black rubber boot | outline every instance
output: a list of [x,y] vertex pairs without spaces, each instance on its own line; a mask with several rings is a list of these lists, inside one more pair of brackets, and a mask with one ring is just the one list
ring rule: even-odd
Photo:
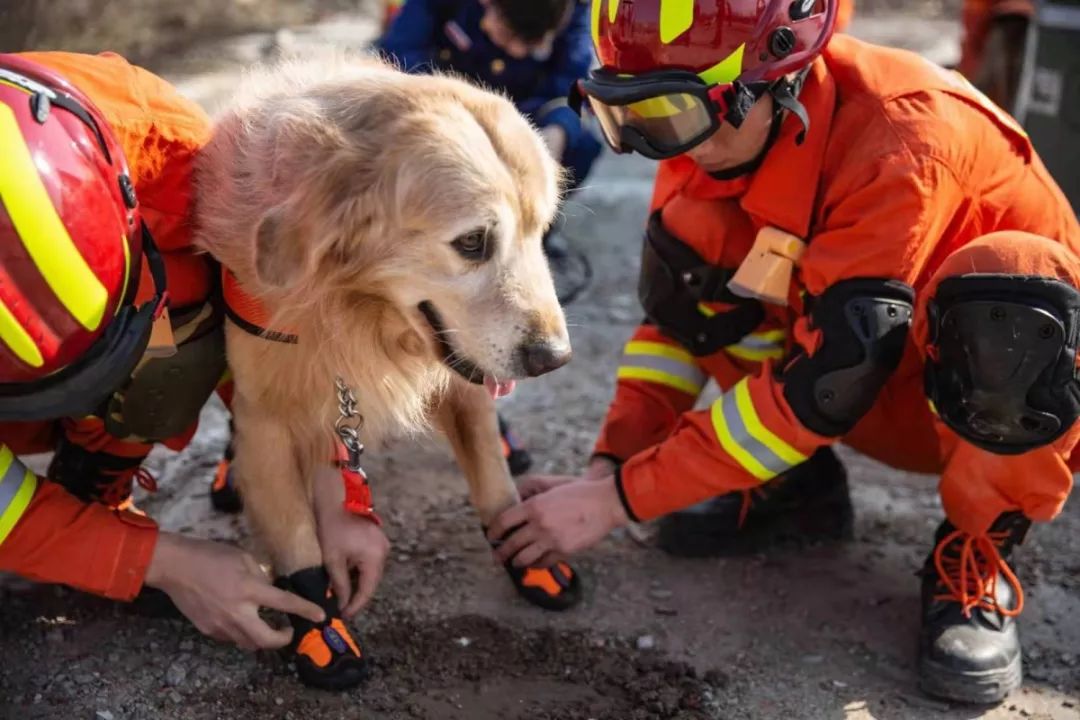
[[[1006,563],[1013,548],[1022,543],[1031,523],[1021,512],[1002,514],[983,539],[956,530],[947,520],[936,531],[936,550],[929,555],[923,570],[922,593],[922,618],[918,663],[920,688],[930,695],[954,701],[979,704],[998,703],[1022,684],[1022,656],[1016,618],[1023,606],[1022,589]],[[961,578],[961,567],[967,567],[966,577]]]
[[510,429],[508,424],[500,413],[498,417],[498,423],[503,453],[512,476],[518,476],[528,472],[532,465],[532,458],[529,452]]
[[803,464],[750,491],[729,493],[661,518],[658,522],[658,546],[669,554],[682,557],[713,557],[752,554],[772,545],[788,542],[803,544],[824,541],[847,540],[852,538],[854,514],[849,494],[846,471],[831,448],[821,448]]
[[294,638],[288,649],[296,666],[300,680],[308,686],[324,690],[339,691],[350,689],[361,683],[368,675],[365,656],[341,618],[337,602],[330,592],[329,576],[322,566],[301,571],[275,581],[277,587],[294,593],[322,607],[328,618],[322,623],[316,624],[294,615],[289,615],[294,631]]

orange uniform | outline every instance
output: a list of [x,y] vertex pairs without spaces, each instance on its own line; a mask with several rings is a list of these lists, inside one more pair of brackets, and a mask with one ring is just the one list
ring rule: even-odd
[[[816,449],[839,440],[896,468],[942,474],[941,491],[948,518],[964,531],[981,535],[1004,510],[1019,509],[1034,520],[1051,520],[1071,490],[1076,427],[1048,446],[1018,455],[993,454],[961,440],[936,417],[923,390],[927,348],[926,304],[943,278],[973,272],[1042,275],[1080,286],[1080,226],[1020,127],[960,77],[909,53],[874,46],[837,35],[810,70],[800,97],[810,116],[810,130],[802,146],[794,140],[801,126],[790,120],[755,174],[733,180],[715,180],[684,155],[661,163],[652,203],[665,231],[689,246],[710,265],[736,269],[745,259],[759,230],[769,225],[807,240],[808,246],[793,276],[787,306],[766,304],[763,322],[756,330],[717,353],[697,358],[650,324],[642,325],[625,348],[615,396],[594,451],[622,462],[618,481],[626,506],[639,519],[655,518],[713,496],[757,486],[807,459]],[[797,356],[813,359],[822,346],[822,330],[812,324],[809,308],[838,283],[867,278],[897,281],[915,289],[914,325],[897,368],[853,429],[830,435],[812,431],[800,421],[785,392],[786,372]],[[725,393],[709,410],[692,410],[702,388],[711,376]],[[1001,229],[1026,231],[1042,238],[1005,235],[973,242]],[[705,315],[729,309],[716,304],[699,308]]]
[[[59,72],[95,102],[123,147],[144,218],[164,256],[172,315],[178,343],[220,321],[208,308],[215,275],[209,259],[192,249],[192,176],[195,153],[209,138],[210,122],[202,110],[161,79],[112,54],[89,56],[60,53],[28,53],[25,57]],[[0,477],[21,473],[24,482],[4,484],[18,489],[13,497],[0,497],[0,569],[33,579],[64,584],[113,598],[130,599],[139,591],[157,539],[156,525],[141,516],[78,500],[57,484],[35,477],[22,466],[17,455],[52,451],[61,437],[85,450],[131,460],[136,466],[149,452],[153,444],[136,437],[116,438],[108,433],[101,418],[71,418],[53,423],[0,425]],[[144,262],[139,291],[139,303],[153,295],[153,283]],[[194,431],[194,426],[165,444],[178,450]]]
[[836,31],[841,32],[846,31],[853,18],[855,9],[855,0],[840,0],[838,7],[836,25]]

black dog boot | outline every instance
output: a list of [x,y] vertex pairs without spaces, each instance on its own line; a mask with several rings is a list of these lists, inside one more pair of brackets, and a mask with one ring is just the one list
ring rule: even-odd
[[324,690],[339,691],[354,688],[367,677],[367,669],[364,654],[341,618],[337,602],[330,591],[329,576],[322,566],[301,571],[275,581],[277,587],[296,594],[322,607],[328,618],[322,623],[316,624],[294,615],[289,615],[294,631],[293,641],[288,649],[292,654],[300,680],[308,686]]
[[922,619],[918,663],[920,688],[930,695],[955,701],[980,704],[999,702],[1022,684],[1022,657],[1016,619],[1023,607],[1023,589],[1007,563],[1013,548],[1022,543],[1031,523],[1022,513],[1011,512],[1000,516],[985,536],[978,537],[959,531],[946,521],[936,532],[936,548],[927,559],[923,572],[922,591]]
[[501,439],[502,451],[511,475],[516,477],[528,472],[532,465],[532,458],[529,452],[512,431],[504,418],[499,413],[498,418],[498,426]]
[[752,490],[725,494],[688,509],[667,515],[658,521],[658,546],[669,554],[682,557],[708,557],[753,554],[771,545],[783,542],[808,543],[851,539],[853,531],[854,514],[849,494],[846,472],[832,448],[821,448],[804,463]]
[[[580,602],[582,594],[581,584],[578,575],[568,563],[560,562],[550,568],[518,568],[507,562],[504,566],[517,592],[530,603],[545,610],[561,612],[570,609]],[[490,543],[496,549],[501,542]]]

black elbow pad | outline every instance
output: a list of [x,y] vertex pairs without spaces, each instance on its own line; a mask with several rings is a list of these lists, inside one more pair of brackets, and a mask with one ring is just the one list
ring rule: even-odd
[[848,433],[871,408],[884,385],[899,363],[903,354],[913,314],[914,292],[910,286],[896,280],[860,278],[837,283],[812,300],[809,314],[812,326],[822,332],[821,345],[811,357],[802,350],[782,371],[785,398],[802,424],[811,431],[824,436],[838,437]]

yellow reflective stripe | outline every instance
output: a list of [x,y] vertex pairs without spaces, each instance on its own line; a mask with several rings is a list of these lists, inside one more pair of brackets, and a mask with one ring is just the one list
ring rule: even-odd
[[608,19],[609,23],[614,23],[617,17],[618,12],[619,8],[620,0],[607,0],[608,4]]
[[602,5],[605,0],[592,0],[591,13],[591,30],[594,47],[599,45],[600,27],[600,22]]
[[625,347],[624,352],[628,355],[649,355],[662,357],[697,366],[696,362],[691,354],[683,349],[662,343],[646,341],[629,341]]
[[808,458],[770,431],[760,420],[753,405],[749,392],[748,381],[744,379],[737,383],[734,389],[737,408],[747,430],[752,437],[770,450],[783,461],[793,466],[805,462]]
[[34,368],[40,368],[44,361],[39,349],[29,334],[17,320],[6,305],[0,299],[0,339],[21,361]]
[[95,330],[100,326],[108,301],[108,293],[73,243],[48,194],[10,107],[0,104],[0,146],[6,150],[0,156],[0,198],[20,239],[34,263],[56,296],[72,316],[87,330]]
[[[30,470],[24,468],[15,458],[11,450],[5,446],[0,446],[0,476],[4,481],[5,486],[9,482],[18,482],[19,486],[0,509],[0,544],[2,544],[25,512],[37,488],[38,479]],[[13,474],[22,471],[21,479]]]
[[749,473],[759,480],[764,482],[773,478],[777,475],[765,467],[750,453],[737,443],[731,432],[724,415],[723,404],[723,396],[712,404],[711,412],[712,424],[718,440],[725,451]]
[[691,28],[694,18],[695,0],[661,0],[660,9],[660,39],[663,44],[669,44]]
[[784,355],[784,348],[781,347],[765,349],[761,348],[750,348],[737,345],[733,345],[724,348],[725,352],[737,358],[753,362],[761,362],[767,359],[781,359]]
[[701,391],[701,386],[688,379],[665,371],[649,368],[624,366],[619,368],[617,372],[617,378],[621,380],[627,379],[634,380],[641,380],[667,386],[695,396]]
[[[127,235],[121,235],[121,244],[124,256],[124,274],[121,294],[119,298],[125,298],[130,278],[130,252]],[[115,313],[118,313],[122,307],[122,303],[118,302]]]
[[938,409],[937,411],[936,405],[933,400],[928,398],[927,400],[930,410],[935,416],[939,416]]
[[741,75],[746,45],[744,43],[730,55],[719,63],[700,73],[699,77],[709,85],[725,84],[730,83],[737,79]]

